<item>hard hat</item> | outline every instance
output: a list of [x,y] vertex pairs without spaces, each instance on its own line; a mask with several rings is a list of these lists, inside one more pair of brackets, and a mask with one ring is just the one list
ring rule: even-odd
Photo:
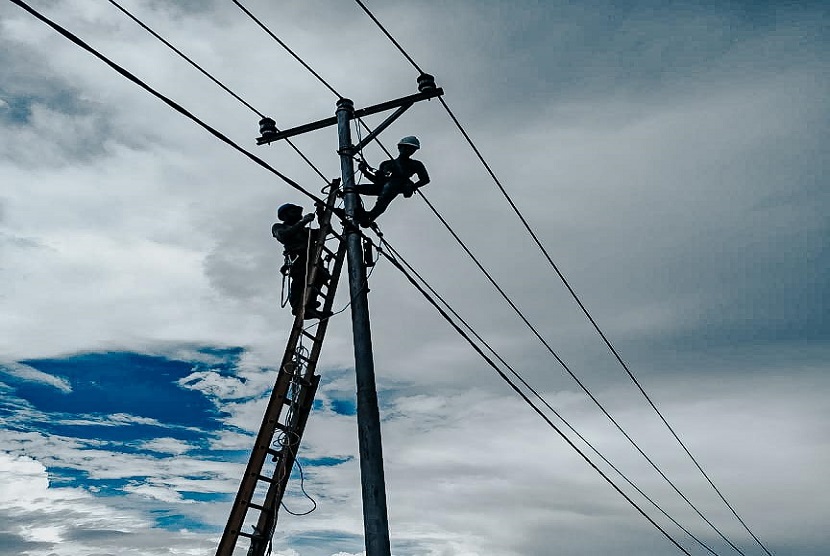
[[420,143],[417,137],[413,136],[407,136],[399,140],[398,145],[406,145],[411,146],[417,149],[421,148],[420,147]]
[[290,212],[300,210],[298,211],[302,212],[302,207],[291,203],[287,203],[280,206],[277,211],[277,217],[281,220],[285,220]]

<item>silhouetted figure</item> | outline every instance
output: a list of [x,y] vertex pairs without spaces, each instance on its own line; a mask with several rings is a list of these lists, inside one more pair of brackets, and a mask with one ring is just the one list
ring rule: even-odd
[[[306,226],[314,220],[314,214],[308,214],[304,216],[302,207],[290,203],[280,206],[277,212],[277,216],[280,221],[272,225],[272,234],[284,247],[285,263],[280,271],[290,279],[289,302],[292,309],[292,314],[297,315],[302,307],[304,293],[308,272],[310,272],[309,261],[319,230],[312,230]],[[325,318],[331,315],[318,310],[319,302],[317,298],[320,288],[331,278],[325,267],[320,266],[317,271],[315,283],[310,286],[304,314],[304,319]]]
[[[401,194],[408,198],[412,196],[417,189],[429,183],[430,179],[424,164],[410,157],[420,148],[420,141],[414,136],[408,136],[401,139],[398,144],[399,156],[395,159],[382,162],[377,170],[372,169],[362,160],[358,167],[361,172],[371,182],[357,185],[357,192],[362,195],[372,195],[378,197],[374,207],[369,211],[361,211],[358,221],[362,227],[370,226],[387,208],[394,198]],[[411,176],[417,176],[417,181],[413,182]]]

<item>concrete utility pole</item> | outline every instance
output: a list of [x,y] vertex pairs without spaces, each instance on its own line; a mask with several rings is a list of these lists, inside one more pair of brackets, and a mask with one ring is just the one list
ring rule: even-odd
[[[354,215],[361,202],[355,189],[353,157],[417,102],[443,95],[443,90],[437,87],[432,76],[423,74],[418,77],[418,93],[356,110],[351,100],[342,98],[337,102],[336,116],[278,132],[274,120],[265,117],[260,123],[261,136],[256,141],[261,145],[337,124],[338,134],[338,153],[341,160],[342,188],[345,204],[346,221],[344,227],[347,249],[357,389],[357,412],[366,556],[390,556],[390,542],[384,476],[379,412],[375,378],[368,304],[368,289],[361,234]],[[352,145],[350,125],[353,119],[391,110],[396,110],[360,141],[358,145]]]
[[[345,227],[350,293],[357,390],[357,412],[365,542],[367,556],[390,556],[390,546],[383,463],[380,421],[375,378],[368,304],[368,289],[361,237],[355,225]],[[354,105],[350,99],[341,99],[337,104],[337,119],[342,178],[346,215],[352,222],[356,221],[355,214],[360,202],[354,186],[354,168],[350,125],[354,111]]]

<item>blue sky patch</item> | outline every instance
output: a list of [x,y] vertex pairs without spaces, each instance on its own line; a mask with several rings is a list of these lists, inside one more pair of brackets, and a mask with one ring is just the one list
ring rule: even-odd
[[334,412],[338,414],[347,416],[351,416],[356,414],[356,404],[354,400],[350,399],[332,399],[331,403],[331,407]]
[[156,525],[161,528],[177,531],[183,529],[196,532],[200,531],[209,532],[214,532],[214,528],[192,517],[179,514],[172,514],[161,511],[156,511],[155,514],[162,514],[155,516]]
[[187,491],[181,491],[182,498],[185,500],[190,500],[200,502],[221,502],[232,501],[236,494],[226,493],[211,493]]
[[352,455],[345,457],[325,457],[312,459],[304,458],[298,458],[298,460],[304,468],[320,466],[321,467],[329,467],[338,465],[349,461],[353,459]]
[[[208,370],[232,376],[243,353],[243,348],[204,348],[197,351],[193,362],[128,352],[87,353],[64,358],[27,360],[20,363],[67,382],[71,387],[71,392],[18,374],[4,373],[3,380],[8,386],[0,404],[0,416],[4,416],[7,429],[25,433],[36,432],[48,438],[78,439],[81,444],[74,449],[104,451],[109,453],[148,456],[148,461],[163,460],[174,456],[166,450],[167,442],[146,445],[154,439],[168,439],[171,451],[181,450],[205,460],[246,461],[249,451],[213,451],[208,448],[211,437],[223,427],[221,411],[200,392],[184,388],[177,382],[195,371]],[[123,489],[129,482],[125,479],[91,479],[85,470],[71,467],[48,467],[50,486],[84,488],[99,496],[123,495]],[[184,493],[185,499],[197,501],[223,500],[224,494]],[[162,520],[174,528],[195,528],[197,524],[183,521],[177,517],[167,516]],[[194,480],[213,477],[193,476]]]
[[193,363],[134,353],[111,352],[84,354],[62,359],[29,360],[20,362],[43,372],[65,379],[72,385],[72,393],[64,394],[52,387],[20,380],[16,385],[17,394],[42,411],[82,414],[126,414],[154,419],[163,423],[195,427],[215,427],[217,413],[212,404],[200,393],[186,390],[177,385],[176,381],[190,374],[194,367]]

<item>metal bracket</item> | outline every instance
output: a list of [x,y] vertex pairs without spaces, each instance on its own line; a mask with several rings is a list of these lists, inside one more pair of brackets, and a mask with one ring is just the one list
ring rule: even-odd
[[372,131],[359,143],[351,148],[353,153],[361,151],[361,150],[397,119],[415,103],[411,102],[401,106],[392,114],[388,117]]

